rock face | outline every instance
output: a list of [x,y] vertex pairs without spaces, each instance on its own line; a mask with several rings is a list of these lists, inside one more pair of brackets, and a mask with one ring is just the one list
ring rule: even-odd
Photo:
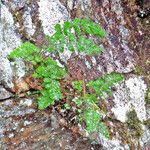
[[1,86],[0,87],[0,101],[3,100],[10,98],[12,95],[13,97],[12,93],[8,92],[6,89]]
[[59,1],[59,0],[42,0],[38,2],[39,8],[39,19],[41,20],[43,29],[45,34],[48,35],[52,35],[54,32],[54,28],[55,24],[59,23],[63,24],[63,22],[70,19],[69,14],[67,10]]
[[1,19],[0,30],[1,34],[0,35],[0,68],[0,81],[2,81],[6,83],[8,87],[12,87],[13,86],[12,81],[13,73],[10,62],[9,61],[7,57],[8,55],[12,50],[20,45],[21,41],[18,34],[14,31],[16,31],[16,27],[14,26],[14,22],[12,14],[10,13],[8,8],[5,5],[1,4],[1,12],[4,12],[1,15]]
[[114,92],[114,99],[115,105],[112,109],[112,111],[116,116],[116,118],[122,122],[125,122],[126,120],[126,116],[127,112],[133,109],[137,112],[137,115],[138,117],[141,121],[146,120],[146,116],[145,99],[145,94],[147,89],[146,85],[141,77],[132,77],[134,78],[130,78],[123,83],[117,86],[116,92]]
[[[23,0],[16,0],[12,1],[4,0],[0,2],[1,7],[0,40],[0,100],[7,99],[13,95],[5,89],[13,88],[13,77],[15,76],[19,84],[26,73],[25,65],[21,60],[17,60],[13,63],[9,61],[8,56],[10,52],[21,44],[21,40],[29,40],[35,43],[39,46],[44,43],[44,34],[52,35],[54,32],[54,26],[57,22],[63,24],[64,21],[72,19],[76,17],[89,17],[96,22],[101,24],[108,34],[105,39],[98,42],[106,49],[102,55],[90,57],[88,56],[80,56],[79,62],[76,64],[74,59],[67,50],[62,55],[58,56],[68,64],[72,77],[76,79],[78,71],[82,71],[85,75],[86,80],[94,79],[106,73],[110,73],[114,71],[125,74],[126,78],[124,82],[116,86],[116,90],[113,94],[113,99],[114,105],[110,110],[114,115],[116,120],[122,123],[126,122],[126,113],[134,108],[138,117],[141,121],[148,119],[149,109],[145,107],[145,94],[148,86],[144,80],[144,77],[135,75],[134,70],[137,63],[136,55],[142,51],[140,62],[143,60],[148,63],[148,58],[150,54],[149,47],[150,45],[148,36],[149,32],[149,26],[142,26],[138,17],[137,10],[139,9],[133,1],[122,0],[115,0],[111,1],[105,0],[101,1],[97,0],[44,0],[33,1]],[[57,122],[58,119],[56,114],[50,111],[38,111],[32,99],[24,99],[14,100],[10,99],[2,102],[0,102],[0,149],[36,149],[40,147],[40,149],[48,149],[49,147],[55,150],[66,145],[66,149],[91,149],[92,146],[88,140],[83,140],[75,134],[73,136],[71,132],[65,129],[61,130]],[[111,140],[107,140],[100,136],[99,143],[106,149],[129,149],[129,145],[123,145],[119,139],[115,138]],[[148,147],[150,131],[147,127],[143,126],[144,131],[144,135],[140,142],[142,146]],[[101,149],[100,145],[93,147],[95,149]],[[72,141],[76,141],[74,145],[71,145]],[[56,129],[52,129],[53,126]]]
[[90,150],[91,148],[95,149],[97,147],[90,144],[92,143],[86,139],[83,140],[82,138],[77,136],[78,135],[73,134],[68,130],[64,128],[60,128],[58,122],[58,118],[56,118],[56,113],[53,113],[49,111],[37,111],[36,105],[34,100],[33,102],[33,98],[25,98],[23,99],[16,99],[7,100],[1,103],[0,104],[0,116],[1,114],[0,121],[0,149],[4,150],[6,149],[10,149],[14,150],[19,149],[32,149],[30,150],[38,149],[43,150],[49,149],[58,150],[63,148],[64,149],[85,149]]

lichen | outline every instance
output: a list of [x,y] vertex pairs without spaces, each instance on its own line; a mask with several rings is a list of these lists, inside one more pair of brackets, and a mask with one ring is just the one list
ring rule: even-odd
[[116,91],[114,91],[114,95],[113,93],[114,98],[113,100],[115,104],[115,106],[111,109],[115,116],[119,121],[124,122],[126,121],[126,113],[130,111],[132,108],[135,109],[135,110],[140,121],[142,121],[146,119],[146,115],[145,100],[145,94],[147,90],[147,86],[144,81],[142,77],[132,76],[134,77],[130,77],[129,79],[122,83],[118,85],[116,85]]

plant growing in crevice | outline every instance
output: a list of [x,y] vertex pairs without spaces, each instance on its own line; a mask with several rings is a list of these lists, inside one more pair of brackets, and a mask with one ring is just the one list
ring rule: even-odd
[[[72,53],[78,54],[82,52],[88,55],[94,55],[99,54],[103,52],[103,48],[99,46],[99,44],[91,37],[97,37],[101,38],[105,37],[106,33],[99,24],[95,23],[88,19],[79,19],[77,18],[72,21],[68,21],[64,22],[64,26],[62,28],[60,24],[56,24],[55,29],[55,33],[51,36],[47,36],[48,42],[49,40],[49,45],[44,45],[42,50],[38,47],[32,43],[28,42],[23,43],[20,47],[16,48],[10,55],[10,59],[21,58],[27,62],[29,62],[34,66],[33,75],[36,78],[42,81],[42,90],[40,90],[40,94],[38,98],[38,109],[44,109],[53,104],[57,101],[63,98],[62,90],[60,86],[60,80],[65,77],[68,73],[67,68],[59,65],[57,61],[50,56],[55,53],[60,54],[64,52],[66,48]],[[79,115],[82,120],[86,122],[87,129],[90,134],[96,130],[97,130],[104,134],[107,138],[109,135],[107,128],[102,121],[102,113],[98,105],[98,101],[99,97],[105,97],[111,94],[111,87],[116,83],[123,80],[123,76],[116,73],[112,73],[94,81],[89,81],[91,82],[86,83],[84,79],[80,81],[74,81],[73,84],[74,88],[78,93],[79,98],[74,101],[79,109],[80,107]],[[96,92],[92,93],[88,92],[89,89],[92,89]],[[66,109],[70,109],[69,104],[65,104]],[[46,52],[49,52],[49,56],[44,57]]]
[[[74,101],[79,108],[80,110],[79,114],[80,118],[80,120],[84,120],[86,123],[87,130],[89,133],[93,133],[95,131],[100,131],[105,137],[109,138],[109,132],[106,125],[102,121],[102,120],[104,113],[100,108],[99,105],[99,97],[104,97],[105,95],[105,98],[110,95],[112,94],[111,91],[111,87],[112,87],[117,83],[122,80],[123,80],[123,75],[116,73],[110,73],[112,74],[108,74],[94,81],[91,81],[87,83],[86,84],[85,80],[75,81],[72,83],[74,88],[77,92],[78,96]],[[95,91],[91,93],[89,93],[90,89],[92,89]]]

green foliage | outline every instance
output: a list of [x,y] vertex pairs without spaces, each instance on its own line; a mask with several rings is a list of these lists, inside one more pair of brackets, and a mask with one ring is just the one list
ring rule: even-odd
[[69,104],[67,103],[64,104],[65,109],[70,110],[71,108]]
[[82,97],[77,98],[74,102],[76,103],[77,107],[80,107],[82,105],[83,101]]
[[[81,119],[79,120],[85,121],[87,129],[87,130],[90,134],[94,132],[94,131],[98,131],[102,133],[106,138],[109,138],[109,132],[107,127],[103,121],[102,123],[102,114],[103,114],[99,106],[98,105],[98,96],[102,96],[104,95],[103,93],[110,95],[111,95],[111,87],[113,86],[120,81],[121,81],[124,79],[123,75],[122,75],[118,73],[111,73],[100,78],[95,81],[91,81],[88,83],[87,84],[80,80],[81,81],[74,81],[73,84],[74,89],[79,93],[80,93],[80,97],[79,97],[76,99],[74,101],[78,107],[82,110],[80,115],[79,115]],[[89,91],[89,88],[93,88],[95,91],[94,93],[90,93],[86,92]],[[84,107],[81,107],[82,106]]]
[[88,132],[90,133],[94,133],[93,132],[98,130],[99,124],[102,117],[100,113],[98,112],[100,111],[97,111],[93,109],[92,110],[89,106],[89,108],[87,108],[84,114],[86,124]]
[[124,79],[123,75],[122,75],[118,73],[110,73],[112,74],[104,75],[104,76],[100,78],[95,81],[92,81],[88,83],[88,86],[93,88],[96,92],[97,94],[104,97],[112,95],[111,94],[111,87],[113,86],[120,81],[122,81]]
[[99,132],[107,138],[109,138],[110,137],[108,128],[107,127],[105,123],[103,122],[102,121],[102,113],[99,107],[92,101],[92,102],[87,100],[86,102],[87,106],[86,111],[85,109],[84,114],[83,116],[86,123],[86,127],[88,128],[86,128],[90,135],[91,134],[94,132]]
[[145,101],[146,105],[149,105],[150,103],[150,88],[149,88],[146,93],[145,97]]
[[[88,19],[82,19],[76,18],[72,21],[68,21],[64,22],[63,28],[60,24],[55,24],[55,33],[51,36],[46,36],[48,41],[49,41],[49,45],[43,45],[43,51],[38,47],[30,42],[26,42],[16,49],[10,54],[10,59],[18,58],[22,58],[24,60],[33,64],[34,68],[33,76],[38,79],[42,81],[42,85],[43,89],[40,92],[38,99],[38,109],[44,109],[51,105],[54,105],[56,100],[57,101],[64,98],[63,97],[60,86],[60,80],[65,77],[67,72],[67,68],[63,68],[58,65],[57,61],[56,61],[50,57],[45,57],[44,54],[48,52],[51,54],[56,51],[56,52],[63,53],[66,48],[72,53],[76,51],[84,53],[90,55],[100,54],[104,50],[99,45],[99,44],[95,42],[93,37],[104,38],[106,35],[106,33],[99,24],[95,23]],[[91,81],[86,84],[84,80],[76,81],[72,83],[75,90],[77,91],[78,97],[73,99],[73,100],[77,106],[79,116],[81,116],[81,120],[86,123],[87,130],[90,134],[96,131],[100,131],[105,137],[109,138],[109,133],[107,127],[102,120],[102,112],[98,105],[98,97],[104,95],[104,93],[110,95],[111,93],[111,87],[120,81],[123,80],[123,76],[117,73],[113,73],[105,76],[95,81]],[[71,106],[67,103],[63,105],[67,109],[71,109]],[[92,87],[95,91],[95,93],[90,93],[88,92]]]
[[77,18],[72,21],[67,21],[65,22],[63,27],[60,26],[60,24],[56,24],[55,27],[55,31],[56,31],[54,35],[50,37],[48,37],[49,43],[50,41],[50,46],[48,49],[49,52],[53,52],[53,51],[57,50],[62,53],[63,52],[65,47],[66,47],[72,52],[74,52],[76,48],[78,51],[79,52],[83,52],[90,55],[99,54],[103,51],[103,48],[102,48],[96,44],[93,40],[88,37],[92,35],[95,36],[97,36],[101,38],[105,37],[106,33],[99,25],[99,24],[93,22],[88,19],[81,19]]
[[39,98],[38,99],[38,103],[39,109],[44,109],[50,105],[52,105],[56,102],[54,101],[57,100],[62,99],[62,95],[59,82],[56,80],[52,80],[49,82],[43,82],[43,86],[44,88],[45,89],[41,90],[41,94]]
[[75,89],[80,92],[83,90],[83,81],[81,79],[80,81],[76,81],[72,82],[73,84],[74,89]]
[[53,105],[55,102],[55,100],[59,100],[62,99],[62,95],[59,81],[61,78],[65,76],[66,72],[64,68],[59,67],[56,61],[49,57],[44,59],[44,58],[40,53],[40,49],[36,46],[33,44],[29,42],[25,42],[18,48],[13,51],[10,55],[10,59],[17,58],[21,58],[25,60],[26,61],[30,62],[34,65],[35,69],[33,76],[36,78],[44,80],[42,84],[43,90],[40,91],[41,94],[40,95],[38,98],[38,108],[40,109],[44,109],[50,105]]
[[26,42],[24,43],[19,47],[14,50],[10,55],[9,58],[12,59],[17,58],[21,58],[25,60],[34,64],[35,65],[37,65],[35,64],[43,61],[43,57],[41,56],[39,52],[40,52],[40,48],[39,48],[33,44],[29,42]]
[[142,123],[137,116],[136,111],[134,110],[131,111],[127,113],[127,119],[128,117],[126,124],[127,122],[127,126],[129,130],[129,135],[133,138],[139,139],[143,134]]

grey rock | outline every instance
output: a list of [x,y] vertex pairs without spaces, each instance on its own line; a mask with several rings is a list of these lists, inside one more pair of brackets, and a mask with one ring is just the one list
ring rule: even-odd
[[70,19],[70,17],[69,13],[68,13],[66,8],[58,1],[60,0],[41,0],[38,2],[39,8],[39,19],[41,20],[43,28],[45,34],[52,35],[54,32],[54,26],[58,23],[59,23],[63,24],[63,22],[69,19]]
[[22,17],[24,21],[23,26],[29,38],[32,37],[35,32],[35,27],[32,21],[31,12],[31,8],[28,8],[24,13],[23,17]]
[[7,87],[12,88],[13,85],[12,80],[13,76],[13,72],[9,61],[8,58],[8,56],[12,50],[19,46],[21,43],[21,41],[19,35],[15,32],[16,28],[14,25],[14,22],[12,14],[10,13],[8,8],[5,5],[1,4],[1,12],[4,12],[1,15],[0,32],[0,82],[4,82],[5,83]]
[[27,1],[28,3],[28,0],[15,0],[11,1],[7,0],[3,0],[5,1],[3,3],[13,10],[18,10],[24,7]]
[[115,115],[118,120],[122,122],[125,122],[127,118],[126,117],[126,113],[132,109],[136,109],[135,110],[137,113],[138,118],[142,121],[146,119],[146,115],[145,100],[145,94],[147,89],[147,85],[145,84],[143,79],[140,77],[133,76],[121,84],[116,86],[117,90],[115,91],[113,95],[114,97],[115,106],[111,109],[112,111]]
[[149,147],[150,145],[150,129],[146,128],[148,127],[143,126],[144,132],[143,136],[140,141],[140,145],[143,147]]
[[59,123],[57,118],[53,115],[51,115],[50,119],[51,117],[51,124],[52,128],[56,129],[59,128]]
[[13,94],[9,92],[4,88],[2,87],[4,86],[0,86],[0,100],[4,100],[10,98],[12,95]]

